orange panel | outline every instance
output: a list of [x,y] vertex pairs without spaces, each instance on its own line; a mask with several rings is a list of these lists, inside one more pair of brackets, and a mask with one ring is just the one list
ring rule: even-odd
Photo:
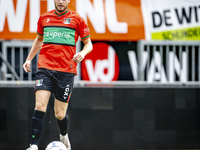
[[[119,22],[126,22],[128,25],[128,33],[124,34],[118,34],[110,32],[108,28],[106,26],[106,32],[101,34],[95,32],[95,31],[90,21],[91,20],[87,20],[89,28],[90,28],[91,35],[91,39],[93,40],[97,40],[101,41],[104,40],[125,41],[133,41],[146,38],[145,37],[144,28],[144,26],[141,9],[141,5],[140,0],[115,0],[116,4],[116,8],[117,20]],[[22,33],[18,33],[10,32],[8,26],[7,18],[6,18],[3,32],[0,32],[0,39],[34,39],[38,35],[35,33],[30,33],[29,30],[29,9],[30,11],[29,5],[29,1],[27,5],[25,24],[24,22],[24,28]],[[47,11],[47,1],[41,0],[40,3],[41,7],[40,9],[41,13],[43,13]],[[76,0],[71,0],[70,4],[69,5],[69,9],[76,11]],[[13,0],[14,4],[15,8],[18,0]],[[93,0],[91,0],[91,3],[93,3]],[[105,0],[104,0],[104,4],[105,4]]]
[[118,22],[127,22],[128,26],[128,33],[126,34],[117,34],[111,33],[106,27],[106,33],[104,34],[97,34],[94,30],[90,22],[88,20],[89,27],[91,31],[91,36],[93,40],[112,40],[119,41],[136,40],[143,39],[145,38],[144,25],[142,16],[140,0],[116,0],[116,10]]

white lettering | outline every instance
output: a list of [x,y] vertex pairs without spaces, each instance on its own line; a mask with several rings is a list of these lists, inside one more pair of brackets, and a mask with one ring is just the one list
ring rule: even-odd
[[170,52],[169,55],[169,82],[172,83],[175,81],[175,71],[180,78],[180,81],[185,82],[186,82],[187,78],[187,57],[186,52],[182,52],[182,66],[181,63],[178,59],[176,55],[175,56],[174,52]]
[[67,38],[70,38],[70,35],[68,33],[64,36]]
[[[113,77],[114,77],[115,69],[115,51],[110,45],[108,48],[108,60],[102,60],[101,65],[99,68],[99,77],[102,82],[108,82],[112,81]],[[104,70],[107,69],[107,73],[104,73]]]
[[[101,60],[97,60],[95,63],[95,66],[93,66],[92,60],[88,59],[84,61],[86,62],[85,63],[87,70],[90,81],[96,82],[97,80],[98,82],[99,74],[99,69],[98,69],[101,64]],[[94,71],[93,69],[94,67]]]
[[60,32],[58,32],[58,37],[61,37],[62,33]]
[[63,33],[59,32],[44,32],[44,36],[47,37],[53,37],[51,38],[60,37],[70,38],[70,34],[66,32]]
[[[89,59],[85,61],[86,66],[88,74],[90,81],[97,82],[99,80],[106,83],[112,81],[113,77],[114,79],[115,67],[115,50],[110,46],[109,45],[108,52],[108,59],[101,60],[97,60],[95,63],[95,65],[93,68],[92,60],[89,60]],[[107,70],[107,73],[103,72],[106,70]],[[94,71],[93,69],[94,67]]]
[[128,31],[128,24],[125,22],[118,22],[117,19],[116,8],[115,4],[115,0],[105,0],[105,7],[107,26],[109,30],[113,33],[127,33]]
[[70,87],[71,86],[67,85],[64,92],[63,98],[66,99],[68,98],[69,94]]
[[[128,31],[128,26],[126,22],[118,22],[117,20],[116,7],[115,0],[105,0],[105,7],[104,4],[104,0],[93,0],[93,3],[89,0],[77,0],[76,3],[76,9],[78,13],[82,15],[85,19],[87,22],[87,18],[89,19],[96,33],[106,33],[106,22],[107,24],[108,30],[113,33],[127,33]],[[13,32],[23,32],[27,8],[28,0],[17,0],[16,12],[14,7],[13,0],[1,0],[0,3],[0,31],[1,33],[4,29],[5,21],[7,16],[8,26],[10,31]],[[29,6],[30,10],[29,23],[29,29],[30,33],[35,33],[37,30],[37,22],[40,15],[40,0],[30,0]],[[51,0],[47,0],[47,7],[48,11],[54,9],[54,2]]]
[[[141,68],[137,67],[140,65],[138,65],[135,51],[128,51],[128,56],[131,68],[132,73],[133,75],[133,79],[136,80],[140,80],[138,76],[139,73],[137,72],[140,71],[138,72],[143,72],[143,69],[144,71],[148,60],[148,54],[147,52],[143,52],[143,54],[142,59],[143,57],[141,64],[139,63],[141,66]],[[140,69],[142,70],[138,70],[139,69]]]
[[[163,83],[166,83],[167,81],[167,79],[165,71],[162,63],[161,62],[162,59],[161,56],[160,52],[156,51],[149,67],[147,78],[147,80],[148,82],[159,81]],[[147,51],[146,54],[148,54]],[[157,68],[157,72],[156,70]]]
[[138,65],[136,56],[135,51],[128,51],[128,56],[129,60],[132,73],[133,77],[134,80],[138,80]]
[[87,16],[90,21],[94,29],[97,33],[104,33],[106,32],[105,19],[104,11],[103,6],[103,0],[94,0],[93,2],[93,6],[90,0],[76,0],[76,9],[79,14],[87,21]]
[[54,32],[53,36],[54,37],[52,38],[57,37],[57,32]]
[[[165,69],[169,72],[166,73],[163,63],[161,62],[163,58],[162,57],[160,52],[158,51],[157,50],[154,54],[154,57],[149,62],[150,59],[147,51],[143,51],[142,56],[142,62],[138,65],[136,55],[134,51],[128,51],[128,55],[132,73],[133,75],[134,80],[138,80],[142,80],[150,82],[159,81],[162,83],[166,83],[168,82],[173,83],[175,80],[175,72],[179,78],[179,81],[183,82],[183,83],[187,81],[187,57],[186,52],[182,52],[181,61],[180,61],[174,53],[175,52],[169,52],[169,61],[168,59],[169,66],[165,66],[168,67]],[[139,79],[138,75],[142,76],[141,79]],[[146,75],[146,79],[144,79],[145,73]],[[147,64],[150,62],[151,62],[149,65]],[[140,64],[141,67],[139,67]],[[167,78],[168,76],[168,80]]]
[[30,8],[30,21],[29,19],[30,23],[30,29],[29,29],[31,33],[35,33],[37,30],[37,22],[40,15],[40,0],[31,0],[29,1],[30,3],[29,2]]
[[187,71],[188,73],[187,68],[187,62],[188,64],[187,60],[188,62],[186,52],[183,52],[182,55],[182,69],[180,65],[181,70],[180,75],[180,80],[184,83],[188,80],[187,77]]
[[77,0],[76,3],[76,9],[79,14],[84,17],[87,22],[87,16],[90,21],[96,33],[105,33],[106,31],[106,24],[107,22],[107,26],[110,32],[115,33],[127,33],[128,31],[128,26],[126,22],[118,22],[117,19],[116,9],[115,0],[105,0],[105,12],[104,9],[103,0],[93,0],[93,6],[92,3],[90,0]]
[[17,1],[16,12],[13,11],[15,10],[14,7],[13,0],[1,0],[0,3],[0,32],[2,32],[4,28],[5,22],[6,15],[7,17],[9,30],[12,32],[22,32],[24,27],[25,18],[27,6],[28,0],[19,0]]
[[53,36],[53,32],[49,32],[51,33],[48,35]]

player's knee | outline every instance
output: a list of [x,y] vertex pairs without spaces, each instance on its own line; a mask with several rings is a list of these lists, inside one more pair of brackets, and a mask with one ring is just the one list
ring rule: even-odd
[[36,103],[35,108],[35,110],[37,110],[45,112],[46,110],[46,106],[45,106],[41,103]]
[[55,112],[55,117],[59,120],[63,120],[65,117],[65,113],[59,112]]

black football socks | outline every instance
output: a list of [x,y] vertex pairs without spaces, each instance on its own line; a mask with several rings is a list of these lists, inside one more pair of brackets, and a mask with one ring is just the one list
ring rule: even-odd
[[32,120],[31,127],[31,145],[36,144],[34,145],[38,145],[40,136],[42,132],[43,126],[43,122],[44,114],[45,114],[44,112],[35,110],[34,113]]
[[65,118],[61,120],[57,119],[57,122],[60,130],[60,134],[64,136],[65,135],[66,135],[68,130],[68,126],[69,118],[67,114],[66,114]]

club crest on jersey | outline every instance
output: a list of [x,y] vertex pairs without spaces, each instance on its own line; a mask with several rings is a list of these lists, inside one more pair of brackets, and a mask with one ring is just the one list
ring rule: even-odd
[[64,18],[64,22],[62,23],[66,24],[70,24],[71,20],[71,18]]

